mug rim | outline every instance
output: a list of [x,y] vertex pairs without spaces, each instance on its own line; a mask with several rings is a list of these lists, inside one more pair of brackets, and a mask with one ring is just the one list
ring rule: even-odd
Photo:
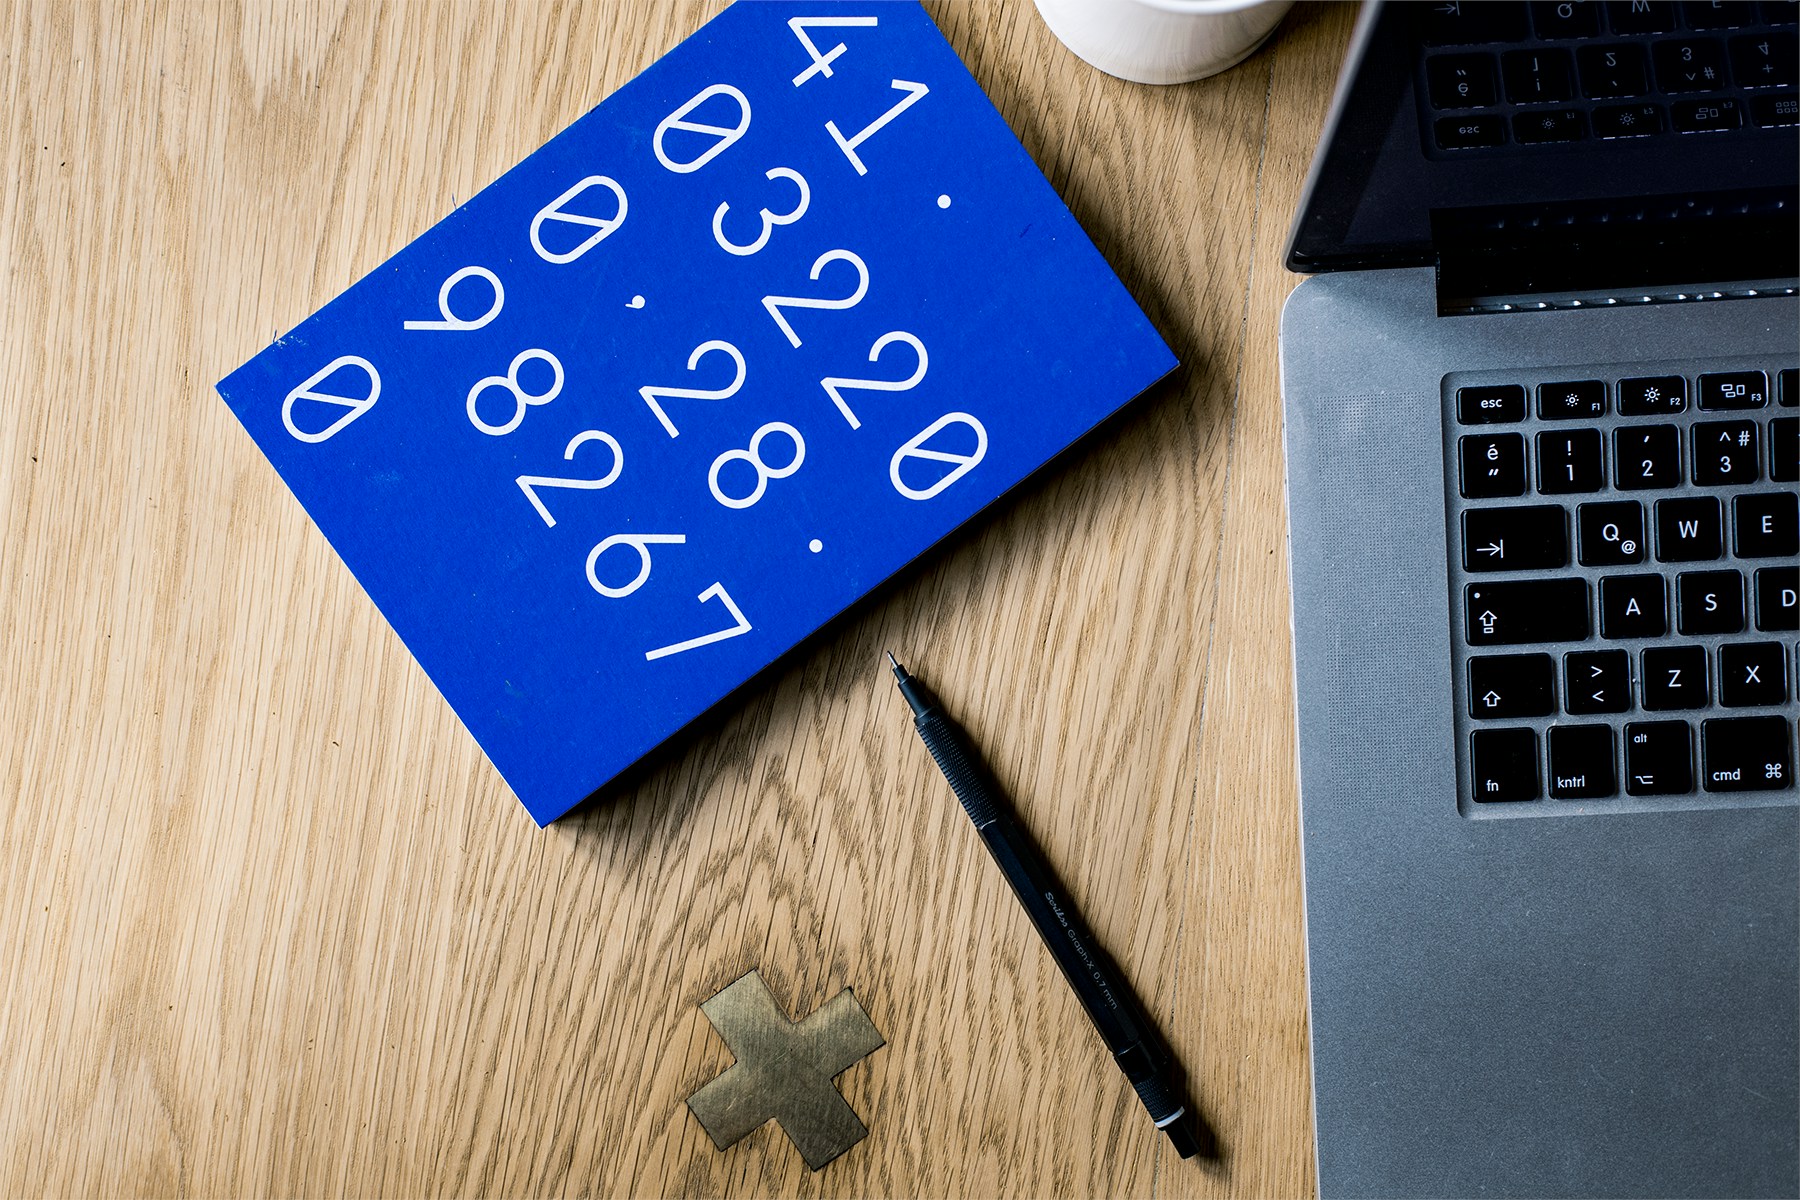
[[1133,0],[1139,5],[1175,15],[1220,15],[1238,12],[1263,6],[1270,0]]

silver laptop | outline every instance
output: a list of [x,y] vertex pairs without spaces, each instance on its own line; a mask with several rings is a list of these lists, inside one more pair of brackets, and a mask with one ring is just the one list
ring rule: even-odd
[[1800,1195],[1800,793],[1795,790],[1800,332],[1794,3],[1433,3],[1366,7],[1290,240],[1288,266],[1310,274],[1286,305],[1281,334],[1319,1187],[1325,1195]]

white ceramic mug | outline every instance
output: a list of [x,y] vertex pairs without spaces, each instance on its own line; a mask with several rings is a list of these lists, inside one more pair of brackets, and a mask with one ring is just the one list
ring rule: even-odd
[[1248,57],[1274,30],[1292,4],[1292,0],[1034,0],[1041,15],[1056,37],[1084,61],[1116,77],[1142,83],[1169,84],[1190,81],[1221,72]]

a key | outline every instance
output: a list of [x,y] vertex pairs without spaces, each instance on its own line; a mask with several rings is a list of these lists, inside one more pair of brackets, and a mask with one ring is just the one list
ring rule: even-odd
[[1526,488],[1525,439],[1517,433],[1463,435],[1459,440],[1462,496],[1473,499],[1521,496]]
[[1540,384],[1537,391],[1539,418],[1547,420],[1586,419],[1603,416],[1607,409],[1605,383],[1597,380]]
[[1579,578],[1473,583],[1465,586],[1466,637],[1471,646],[1507,645],[1535,642],[1580,641],[1588,636],[1590,625],[1587,581]]
[[1753,483],[1760,478],[1758,423],[1748,420],[1731,421],[1697,422],[1693,427],[1692,479],[1695,484],[1706,486]]
[[1579,715],[1626,712],[1631,704],[1629,655],[1625,650],[1572,651],[1564,656],[1564,708],[1569,713]]
[[1698,30],[1709,30],[1734,28],[1756,23],[1755,6],[1750,0],[1687,0],[1682,5],[1689,27]]
[[1779,482],[1800,482],[1800,417],[1775,417],[1769,423],[1769,479]]
[[1691,732],[1687,723],[1678,719],[1628,724],[1625,728],[1625,757],[1626,791],[1633,796],[1685,794],[1693,790]]
[[1681,376],[1628,378],[1619,382],[1617,392],[1619,413],[1625,416],[1654,416],[1678,413],[1686,409],[1686,379]]
[[1796,593],[1800,588],[1800,566],[1758,568],[1754,576],[1756,627],[1761,632],[1791,632],[1800,630],[1800,609],[1797,605]]
[[1698,406],[1704,410],[1728,410],[1759,409],[1765,406],[1767,399],[1767,379],[1762,371],[1740,371],[1734,372],[1701,374],[1697,381]]
[[1525,389],[1520,385],[1462,387],[1457,390],[1458,418],[1460,424],[1482,424],[1509,423],[1523,420],[1527,416]]
[[1513,133],[1515,140],[1522,144],[1544,144],[1577,141],[1585,138],[1587,130],[1586,120],[1581,111],[1576,109],[1555,109],[1517,113],[1513,119]]
[[1556,505],[1465,510],[1463,514],[1463,561],[1466,571],[1477,572],[1550,569],[1565,566],[1569,560],[1565,512]]
[[1657,558],[1665,562],[1707,561],[1722,557],[1721,507],[1715,496],[1660,499],[1656,504]]
[[1607,139],[1647,136],[1662,132],[1666,125],[1665,113],[1660,105],[1653,103],[1633,103],[1635,104],[1598,106],[1591,113],[1592,127],[1596,138]]
[[1521,729],[1477,730],[1471,734],[1472,798],[1479,802],[1535,801],[1539,795],[1536,731],[1528,728]]
[[1623,426],[1615,429],[1615,482],[1620,489],[1631,490],[1676,487],[1682,482],[1680,432],[1675,425],[1651,425],[1647,426]]
[[1638,501],[1616,501],[1583,504],[1578,507],[1579,555],[1582,565],[1597,566],[1629,565],[1643,561],[1645,553],[1643,510]]
[[1796,85],[1797,59],[1795,34],[1790,32],[1742,35],[1729,39],[1730,57],[1733,75],[1739,85],[1747,88],[1792,87]]
[[1675,101],[1670,107],[1670,117],[1673,128],[1679,133],[1704,133],[1726,131],[1738,128],[1743,122],[1743,109],[1741,103],[1735,98],[1707,97]]
[[1580,0],[1535,0],[1529,5],[1537,37],[1541,39],[1570,39],[1595,37],[1599,32],[1599,4]]
[[1600,628],[1602,639],[1657,637],[1667,632],[1664,580],[1660,574],[1640,574],[1603,577],[1600,582]]
[[1459,45],[1514,41],[1524,36],[1526,31],[1526,10],[1521,3],[1495,3],[1479,0],[1444,0],[1417,10],[1422,23],[1422,40],[1428,45]]
[[1793,785],[1793,725],[1780,715],[1710,719],[1702,724],[1704,787],[1710,792],[1731,792],[1786,789]]
[[1539,471],[1539,491],[1544,494],[1586,493],[1601,490],[1605,481],[1601,435],[1597,429],[1542,431],[1537,436]]
[[1736,555],[1748,558],[1792,556],[1800,551],[1800,494],[1787,491],[1767,494],[1740,494],[1734,498],[1733,509]]
[[1645,649],[1642,653],[1642,707],[1648,710],[1682,710],[1702,707],[1709,702],[1706,649],[1700,646],[1660,646]]
[[1495,63],[1492,56],[1484,54],[1431,55],[1426,61],[1426,73],[1430,100],[1433,108],[1446,109],[1480,107],[1495,103]]
[[1501,55],[1502,71],[1508,99],[1515,104],[1564,102],[1573,98],[1573,65],[1568,51],[1555,48],[1535,48],[1509,51]]
[[1744,626],[1743,577],[1735,570],[1683,572],[1677,579],[1677,627],[1682,635],[1697,635],[1740,632]]
[[1613,99],[1643,95],[1647,90],[1647,72],[1644,51],[1639,45],[1621,44],[1583,47],[1576,50],[1580,82],[1583,94],[1593,99]]
[[1609,725],[1552,726],[1548,732],[1549,794],[1553,799],[1586,799],[1610,797],[1617,793],[1617,783],[1612,729]]
[[1715,90],[1728,85],[1724,42],[1716,38],[1698,38],[1689,37],[1655,42],[1652,52],[1658,86],[1663,92],[1677,93]]
[[1783,407],[1793,407],[1800,406],[1800,369],[1788,368],[1779,371],[1779,404]]
[[1555,711],[1554,662],[1548,654],[1521,654],[1513,655],[1472,656],[1468,663],[1470,716],[1476,719],[1516,718],[1548,715]]
[[1504,145],[1506,138],[1504,117],[1489,113],[1475,113],[1454,117],[1441,118],[1434,123],[1435,140],[1439,148],[1445,150],[1456,150]]
[[1719,647],[1719,702],[1726,707],[1758,707],[1779,705],[1787,700],[1786,646],[1775,642],[1729,643]]
[[1777,92],[1770,94],[1756,94],[1751,97],[1751,118],[1754,124],[1761,128],[1777,128],[1793,126],[1800,122],[1800,98],[1791,93]]
[[1612,31],[1621,36],[1668,32],[1676,28],[1675,4],[1670,0],[1608,0],[1606,6]]

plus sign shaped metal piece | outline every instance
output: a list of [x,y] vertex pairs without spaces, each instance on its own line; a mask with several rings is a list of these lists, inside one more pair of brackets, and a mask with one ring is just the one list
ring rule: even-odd
[[800,1022],[791,1022],[779,1008],[759,973],[753,969],[702,1004],[701,1009],[736,1058],[736,1063],[689,1097],[687,1104],[720,1151],[726,1149],[773,1117],[815,1172],[861,1140],[869,1131],[832,1082],[835,1077],[886,1043],[847,987]]

